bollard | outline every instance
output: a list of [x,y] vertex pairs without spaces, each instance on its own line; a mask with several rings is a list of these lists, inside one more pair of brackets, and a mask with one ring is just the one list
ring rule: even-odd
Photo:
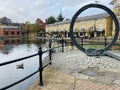
[[39,78],[40,82],[39,85],[42,86],[43,86],[43,82],[42,73],[43,69],[42,64],[42,53],[43,55],[42,51],[42,47],[40,47],[39,50],[38,55],[39,53]]
[[107,37],[105,36],[104,40],[105,38],[105,48],[107,45]]
[[71,44],[72,49],[74,49],[74,45],[72,41]]
[[81,46],[83,46],[83,37],[81,37]]
[[[50,65],[52,65],[51,59],[52,55],[52,50],[49,50],[49,55]],[[49,45],[49,49],[51,49],[52,41],[53,40],[50,40]]]
[[64,39],[62,37],[62,52],[64,52]]

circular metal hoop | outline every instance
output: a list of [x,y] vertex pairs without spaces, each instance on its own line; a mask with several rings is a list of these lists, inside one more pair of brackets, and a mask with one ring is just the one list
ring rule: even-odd
[[[99,55],[103,55],[104,51],[106,51],[110,49],[116,41],[118,37],[119,33],[119,24],[118,20],[115,15],[110,9],[105,6],[98,4],[89,4],[85,6],[80,9],[76,12],[72,18],[70,25],[70,30],[69,28],[70,34],[70,36],[72,41],[77,48],[84,52],[88,55],[93,56]],[[89,8],[97,8],[105,10],[109,15],[110,13],[110,15],[112,18],[115,24],[115,34],[113,39],[110,44],[106,47],[102,49],[97,50],[95,49],[86,49],[84,48],[80,45],[79,45],[75,39],[74,35],[73,34],[73,29],[75,22],[77,18],[81,13],[87,9]]]

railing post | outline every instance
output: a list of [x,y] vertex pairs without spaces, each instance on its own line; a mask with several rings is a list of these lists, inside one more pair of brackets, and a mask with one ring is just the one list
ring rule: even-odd
[[[52,50],[51,50],[49,51],[49,55],[50,65],[52,65],[51,59],[52,55]],[[52,49],[51,48],[52,42],[52,40],[50,40],[49,45],[49,49]]]
[[71,40],[71,44],[72,50],[74,47],[74,45],[72,41]]
[[62,52],[64,52],[64,39],[62,37]]
[[81,46],[83,46],[83,37],[81,37]]
[[39,50],[38,55],[39,53],[39,81],[40,79],[39,85],[42,86],[43,86],[43,82],[42,73],[43,69],[42,64],[42,53],[43,55],[42,51],[42,47],[40,47]]
[[107,45],[107,37],[105,36],[104,40],[105,38],[105,48]]

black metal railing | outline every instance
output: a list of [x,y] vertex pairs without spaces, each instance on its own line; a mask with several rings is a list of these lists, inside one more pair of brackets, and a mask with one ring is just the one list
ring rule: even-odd
[[[39,66],[38,70],[37,70],[31,74],[18,81],[15,82],[7,86],[1,88],[0,86],[0,90],[5,90],[14,86],[18,84],[31,77],[37,73],[39,72],[39,81],[40,79],[39,84],[41,86],[43,86],[43,80],[42,73],[45,67],[49,66],[47,65],[52,65],[52,50],[54,50],[54,49],[62,47],[62,52],[64,52],[64,47],[67,46],[71,46],[69,45],[65,45],[65,41],[66,42],[63,38],[61,40],[57,40],[57,41],[61,41],[61,43],[62,45],[54,47],[52,47],[52,39],[50,39],[49,44],[49,49],[48,49],[44,51],[42,51],[42,47],[39,47],[39,49],[38,53],[35,53],[35,54],[24,57],[17,59],[2,63],[0,63],[0,67],[3,66],[17,62],[22,61],[26,59],[31,58],[37,56],[39,56]],[[43,62],[42,55],[47,52],[48,52],[49,52],[49,61],[50,62],[46,63],[47,64],[43,66]],[[84,46],[84,43],[82,42],[86,42],[85,39],[82,38],[80,41],[81,41],[81,46]],[[103,39],[105,40],[104,44],[106,47],[107,42],[107,38]],[[73,43],[70,42],[72,46]]]
[[[108,47],[107,46],[111,41],[113,39],[108,38],[105,36],[102,38],[98,38],[100,37],[90,39],[86,39],[82,37],[79,38],[79,37],[76,38],[76,42],[78,40],[79,43],[80,41],[80,45],[83,47],[85,45],[104,45],[104,47]],[[118,42],[115,43],[114,46],[119,46],[120,44],[119,40]]]
[[[5,90],[14,86],[20,83],[21,82],[22,82],[27,79],[39,72],[39,81],[40,79],[39,84],[41,86],[43,86],[43,80],[42,73],[45,67],[49,66],[47,65],[52,65],[52,58],[51,60],[52,54],[52,50],[56,48],[62,47],[62,52],[64,52],[64,41],[65,40],[61,39],[62,43],[61,41],[62,45],[61,46],[53,47],[52,49],[52,40],[50,40],[49,45],[49,49],[44,51],[42,51],[42,47],[40,47],[38,53],[32,55],[17,59],[2,63],[0,63],[0,66],[4,66],[10,64],[20,61],[27,59],[32,57],[39,56],[39,66],[38,70],[37,70],[33,73],[27,76],[22,79],[11,84],[7,86],[0,88],[0,90]],[[43,66],[42,56],[44,52],[45,54],[45,52],[49,52],[49,62],[45,65]]]

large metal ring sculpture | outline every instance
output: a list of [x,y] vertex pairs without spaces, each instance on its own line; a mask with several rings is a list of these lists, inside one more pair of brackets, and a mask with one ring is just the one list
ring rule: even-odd
[[[98,4],[89,4],[85,6],[80,9],[76,12],[72,18],[70,25],[70,36],[72,41],[76,47],[88,55],[91,56],[105,55],[104,52],[105,51],[109,50],[113,45],[116,41],[118,37],[119,33],[119,24],[118,20],[113,12],[108,8],[102,5]],[[73,30],[74,24],[77,18],[81,13],[87,9],[89,8],[97,8],[105,10],[109,15],[110,13],[110,15],[114,21],[115,25],[115,34],[113,39],[110,44],[106,47],[102,49],[97,50],[95,49],[86,49],[84,48],[80,45],[79,45],[75,39],[74,35],[73,34]]]

